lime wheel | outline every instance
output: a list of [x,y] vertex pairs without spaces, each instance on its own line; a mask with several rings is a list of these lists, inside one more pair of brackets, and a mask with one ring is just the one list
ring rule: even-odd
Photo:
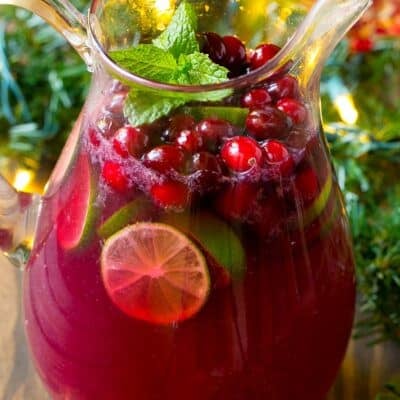
[[185,320],[195,315],[202,307],[207,299],[210,287],[210,280],[206,261],[202,254],[192,242],[184,235],[174,228],[165,224],[143,222],[126,227],[112,236],[106,241],[102,251],[101,262],[103,282],[109,297],[118,308],[131,317],[152,323],[165,325]]

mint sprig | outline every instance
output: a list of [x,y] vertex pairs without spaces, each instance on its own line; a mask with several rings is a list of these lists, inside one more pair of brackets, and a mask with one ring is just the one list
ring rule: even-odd
[[161,33],[159,37],[153,40],[154,45],[171,53],[174,57],[178,58],[182,54],[191,54],[199,51],[199,45],[196,39],[197,23],[197,17],[195,11],[191,5],[184,0],[177,9],[172,18],[170,23],[166,29]]
[[[153,40],[153,44],[141,44],[132,48],[114,51],[109,54],[123,68],[146,79],[170,84],[185,85],[201,85],[222,83],[228,79],[228,70],[212,61],[207,55],[200,52],[198,43],[196,39],[197,21],[195,10],[188,2],[182,1],[173,16],[169,25],[159,37]],[[125,103],[124,113],[130,123],[134,126],[150,123],[163,116],[167,115],[175,109],[191,101],[218,101],[229,95],[232,91],[226,90],[200,93],[190,93],[158,91],[138,85],[132,88]]]

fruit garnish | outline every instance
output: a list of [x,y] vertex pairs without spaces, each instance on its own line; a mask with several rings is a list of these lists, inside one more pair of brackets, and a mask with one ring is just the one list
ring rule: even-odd
[[[140,44],[134,47],[110,52],[111,58],[123,68],[144,78],[164,83],[180,85],[200,85],[221,83],[228,79],[228,69],[213,62],[208,55],[200,52],[199,44],[196,39],[197,17],[193,6],[186,1],[182,1],[176,10],[167,28],[158,38],[154,39],[152,44]],[[133,126],[137,126],[152,122],[161,117],[167,115],[173,110],[193,100],[200,101],[218,101],[229,95],[232,91],[224,90],[211,92],[193,93],[159,91],[155,92],[142,86],[134,88],[129,94],[125,102],[124,111],[125,116]]]
[[227,140],[221,149],[221,158],[232,171],[239,172],[247,171],[253,167],[261,164],[263,153],[258,143],[252,138],[244,136],[237,136]]
[[182,109],[185,114],[193,116],[197,121],[213,118],[227,121],[233,125],[241,127],[244,126],[249,110],[245,108],[238,107],[210,106],[186,106]]
[[245,270],[246,258],[242,243],[230,226],[210,213],[203,212],[198,214],[176,213],[167,213],[162,219],[162,221],[175,227],[190,237],[199,245],[206,256],[207,260],[212,259],[218,267],[223,268],[229,275],[233,279],[241,279]]
[[331,193],[332,189],[332,176],[333,175],[329,174],[320,192],[313,202],[308,206],[304,213],[303,218],[303,226],[307,226],[319,216],[324,210]]
[[68,198],[58,216],[56,224],[57,235],[58,241],[61,247],[67,250],[83,247],[89,241],[91,236],[94,231],[94,224],[97,214],[97,210],[94,205],[95,189],[95,183],[90,168],[89,161],[86,154],[80,154],[77,159],[76,164],[69,179],[73,184],[68,194]]
[[170,226],[159,223],[142,222],[127,227],[115,234],[106,241],[102,251],[101,258],[102,278],[107,292],[110,298],[117,307],[126,314],[134,318],[152,323],[165,325],[189,319],[201,309],[206,301],[210,290],[210,280],[206,262],[202,254],[193,243],[182,233]]
[[108,238],[129,224],[139,221],[143,221],[144,217],[145,219],[150,211],[151,205],[148,200],[140,197],[132,201],[119,209],[114,213],[102,224],[100,226],[97,231],[98,236],[103,239],[107,239]]

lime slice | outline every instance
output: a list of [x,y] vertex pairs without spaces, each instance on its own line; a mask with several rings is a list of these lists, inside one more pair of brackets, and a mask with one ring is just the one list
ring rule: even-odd
[[303,217],[303,226],[307,226],[315,220],[322,213],[326,206],[328,200],[330,196],[332,189],[332,176],[333,175],[329,174],[318,196],[312,203],[305,211]]
[[[209,265],[222,268],[227,272],[232,279],[241,279],[245,270],[246,261],[244,249],[240,240],[228,224],[209,213],[203,212],[201,213],[192,215],[184,213],[170,213],[165,215],[163,222],[176,227],[189,236],[197,243],[206,256],[207,261],[209,261]],[[211,268],[221,276],[217,268]]]
[[138,198],[127,204],[118,210],[113,214],[98,228],[97,233],[102,239],[106,239],[125,227],[125,226],[134,222],[143,221],[146,215],[150,208],[150,202],[143,198]]
[[219,106],[221,107],[203,106],[186,106],[183,108],[183,112],[192,116],[198,121],[207,118],[216,118],[225,120],[236,126],[245,126],[245,122],[249,111],[247,108],[233,107],[227,107]]
[[115,234],[106,241],[101,254],[101,263],[103,282],[109,297],[118,308],[131,317],[151,323],[164,325],[185,320],[195,315],[202,307],[207,299],[210,288],[210,279],[205,259],[199,250],[187,237],[177,230],[165,224],[142,222],[127,227]]
[[94,225],[97,214],[97,208],[93,205],[95,194],[95,185],[90,168],[89,161],[86,154],[80,154],[77,159],[75,166],[69,178],[70,189],[63,207],[58,216],[56,225],[58,241],[62,248],[69,250],[82,247],[88,243],[94,231]]

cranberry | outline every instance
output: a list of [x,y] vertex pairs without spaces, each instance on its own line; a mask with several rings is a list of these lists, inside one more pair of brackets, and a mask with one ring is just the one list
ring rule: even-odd
[[244,219],[250,213],[252,208],[253,208],[258,195],[258,188],[256,184],[245,181],[240,181],[233,184],[222,191],[216,201],[216,208],[220,214],[227,218],[235,218]]
[[295,124],[302,124],[306,120],[307,116],[307,111],[305,106],[300,102],[294,99],[290,98],[283,98],[277,102],[277,108],[288,115]]
[[202,148],[203,142],[202,137],[198,132],[194,130],[190,130],[186,129],[181,131],[175,140],[175,143],[185,149],[188,153],[193,153],[197,151]]
[[234,36],[224,36],[223,39],[226,49],[226,55],[223,64],[228,69],[233,72],[240,72],[246,64],[247,56],[245,47],[241,40]]
[[123,109],[124,103],[126,97],[126,93],[118,93],[112,97],[111,101],[106,105],[105,109],[109,112],[113,114],[121,114],[123,113]]
[[251,109],[257,108],[261,108],[271,103],[272,99],[270,95],[266,89],[260,88],[255,88],[248,92],[242,99],[242,105],[243,107],[247,107]]
[[174,142],[177,137],[181,131],[186,130],[191,130],[195,127],[195,122],[194,118],[188,115],[182,114],[177,114],[172,117],[168,120],[169,125],[167,129],[163,134],[163,138],[167,141]]
[[295,186],[301,197],[306,203],[308,203],[315,199],[317,195],[319,190],[319,186],[318,179],[316,172],[310,167],[306,167],[308,168],[301,169],[296,176],[295,181]]
[[294,164],[293,159],[284,144],[276,140],[268,140],[263,146],[266,154],[266,158],[267,164],[278,167],[277,168],[280,176],[289,176],[293,170]]
[[97,129],[104,137],[109,138],[113,135],[116,130],[120,128],[123,124],[123,122],[122,118],[116,118],[111,115],[113,114],[107,113],[102,113],[99,119],[97,120],[96,125]]
[[287,97],[296,99],[300,97],[300,90],[298,82],[296,78],[290,75],[285,75],[285,76],[267,85],[267,89],[272,98],[276,101],[282,98],[286,98]]
[[203,34],[204,41],[201,50],[202,52],[208,54],[211,60],[217,64],[223,65],[225,60],[227,56],[227,51],[226,46],[222,37],[216,33],[212,32],[207,32]]
[[195,186],[199,188],[203,192],[207,192],[211,191],[215,189],[218,183],[222,173],[220,162],[216,156],[208,152],[203,151],[195,154],[192,157],[190,171],[193,175],[191,176],[191,180]]
[[251,138],[243,136],[237,136],[227,141],[223,146],[221,150],[221,156],[226,165],[232,170],[238,172],[243,172],[249,170],[255,165],[260,165],[262,158],[262,151],[257,142]]
[[147,146],[149,142],[149,137],[140,128],[136,128],[131,126],[126,126],[121,128],[114,134],[113,143],[113,147],[116,152],[122,157],[126,158],[130,155],[134,157],[140,157]]
[[100,144],[101,143],[100,134],[94,127],[89,127],[88,132],[90,142],[96,147],[98,147]]
[[180,182],[174,181],[168,181],[153,185],[150,192],[153,199],[157,204],[163,207],[167,208],[171,207],[176,208],[184,208],[188,204],[189,200],[189,191],[187,185]]
[[246,128],[252,136],[258,140],[262,140],[270,138],[275,138],[285,136],[288,132],[291,126],[291,122],[285,113],[273,107],[268,106],[263,109],[257,109],[250,112],[246,120]]
[[273,44],[261,44],[256,48],[251,56],[250,61],[250,66],[252,70],[256,69],[264,65],[265,64],[277,54],[281,49],[280,47]]
[[215,151],[221,143],[223,138],[228,138],[233,136],[234,132],[234,127],[227,121],[221,119],[215,118],[208,118],[199,122],[195,127],[195,131],[199,133],[202,136],[204,145],[210,150]]
[[102,175],[107,184],[117,191],[121,192],[125,192],[128,188],[129,184],[128,179],[126,175],[123,170],[123,167],[119,164],[112,161],[106,161],[103,166]]
[[151,168],[159,172],[163,173],[169,170],[173,169],[177,171],[181,171],[184,165],[185,159],[184,151],[180,147],[173,145],[162,145],[154,148],[143,156],[143,162],[146,166]]

